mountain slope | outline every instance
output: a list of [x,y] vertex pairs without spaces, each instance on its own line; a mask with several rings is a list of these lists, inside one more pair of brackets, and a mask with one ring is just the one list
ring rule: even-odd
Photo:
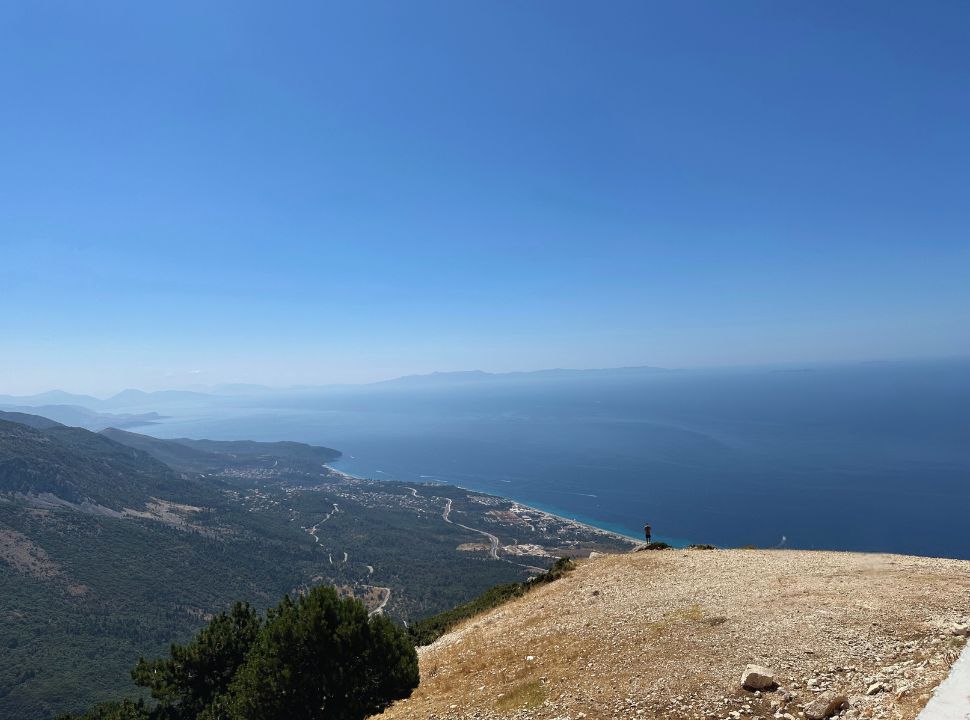
[[62,424],[49,418],[38,415],[20,412],[14,412],[0,411],[0,420],[14,423],[18,423],[39,430],[43,430],[53,428]]
[[154,411],[136,414],[122,413],[107,413],[101,412],[77,405],[1,405],[7,411],[26,413],[45,417],[62,424],[74,427],[82,427],[89,430],[98,431],[108,427],[129,427],[151,425],[165,418]]
[[51,495],[68,503],[93,505],[115,511],[144,508],[152,498],[205,504],[219,502],[219,494],[210,487],[180,475],[145,452],[119,444],[104,436],[81,429],[57,425],[41,429],[0,419],[0,492],[31,496]]
[[[603,556],[581,564],[574,573],[470,621],[421,651],[422,684],[411,699],[398,703],[381,716],[385,720],[481,718],[589,718],[645,717],[678,720],[709,717],[774,716],[780,706],[794,717],[826,692],[845,695],[860,717],[914,718],[965,642],[950,632],[970,614],[970,562],[873,554],[800,551],[672,550]],[[739,687],[742,672],[749,663],[771,667],[781,688],[756,695]],[[881,689],[866,694],[875,682]]]
[[164,440],[141,434],[126,431],[115,428],[105,428],[100,434],[118,443],[144,452],[173,468],[185,472],[194,472],[205,473],[220,469],[226,465],[226,459],[218,453],[209,452],[170,440]]
[[185,439],[162,439],[112,428],[101,431],[102,435],[116,442],[145,452],[176,469],[187,472],[210,472],[231,467],[260,465],[267,468],[278,467],[280,463],[286,464],[288,468],[318,475],[322,466],[339,458],[342,453],[331,448],[294,442],[220,441]]

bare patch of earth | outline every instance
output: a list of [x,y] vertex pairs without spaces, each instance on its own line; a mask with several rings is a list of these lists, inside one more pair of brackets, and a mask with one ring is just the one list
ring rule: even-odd
[[0,560],[18,572],[43,580],[52,580],[64,584],[70,594],[77,596],[87,594],[88,588],[81,584],[71,582],[60,566],[48,556],[47,552],[24,535],[10,528],[0,526]]
[[[663,718],[673,720],[733,718],[801,718],[807,705],[829,693],[847,696],[843,718],[913,720],[945,676],[966,641],[952,630],[970,619],[970,561],[835,552],[727,550],[669,550],[601,556],[582,563],[572,574],[469,621],[420,652],[421,684],[410,699],[396,704],[381,717],[388,719],[552,719]],[[741,688],[740,678],[747,664],[764,665],[772,670],[778,687],[758,693]]]

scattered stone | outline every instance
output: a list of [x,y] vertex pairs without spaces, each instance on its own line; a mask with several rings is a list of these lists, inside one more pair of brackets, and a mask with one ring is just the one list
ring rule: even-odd
[[881,692],[885,692],[888,688],[884,683],[880,682],[874,682],[866,689],[866,694],[871,696],[877,694]]
[[605,553],[595,552],[597,551],[591,551],[589,554],[589,558],[592,559],[605,556]]
[[741,682],[742,687],[751,690],[759,690],[771,688],[776,684],[773,671],[762,666],[749,664],[745,669],[742,675]]
[[825,720],[838,712],[849,703],[846,695],[839,695],[827,694],[818,698],[804,708],[804,715],[809,720]]
[[970,637],[970,624],[959,624],[954,626],[951,630],[951,635],[957,636]]

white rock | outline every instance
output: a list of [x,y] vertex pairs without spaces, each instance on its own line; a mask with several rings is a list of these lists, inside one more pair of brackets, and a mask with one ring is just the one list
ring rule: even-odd
[[837,695],[827,694],[818,698],[804,708],[804,715],[809,720],[825,720],[835,714],[845,706],[848,702],[847,697],[843,695]]
[[745,669],[742,675],[741,682],[742,687],[752,690],[760,690],[772,687],[775,683],[774,672],[771,670],[762,666],[749,664]]

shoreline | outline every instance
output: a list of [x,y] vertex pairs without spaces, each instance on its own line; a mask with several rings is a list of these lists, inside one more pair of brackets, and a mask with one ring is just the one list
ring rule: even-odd
[[[598,534],[608,536],[635,546],[643,545],[644,541],[629,535],[605,528],[578,519],[555,513],[505,497],[493,495],[513,504],[512,512],[520,509],[554,518],[564,523],[583,527]],[[465,488],[460,488],[469,492],[479,492]]]
[[[644,544],[643,540],[623,532],[607,527],[603,527],[588,519],[582,519],[562,514],[563,511],[555,512],[542,506],[489,492],[482,491],[451,482],[422,480],[411,484],[423,486],[449,486],[457,488],[466,492],[500,499],[511,503],[513,512],[524,510],[554,518],[564,523],[575,525],[596,533],[616,539],[635,547]],[[330,465],[324,465],[328,470],[344,479],[376,482],[401,483],[409,482],[390,478],[369,478],[351,474],[334,468]],[[667,542],[674,546],[690,544],[683,540],[658,536],[653,540]]]

